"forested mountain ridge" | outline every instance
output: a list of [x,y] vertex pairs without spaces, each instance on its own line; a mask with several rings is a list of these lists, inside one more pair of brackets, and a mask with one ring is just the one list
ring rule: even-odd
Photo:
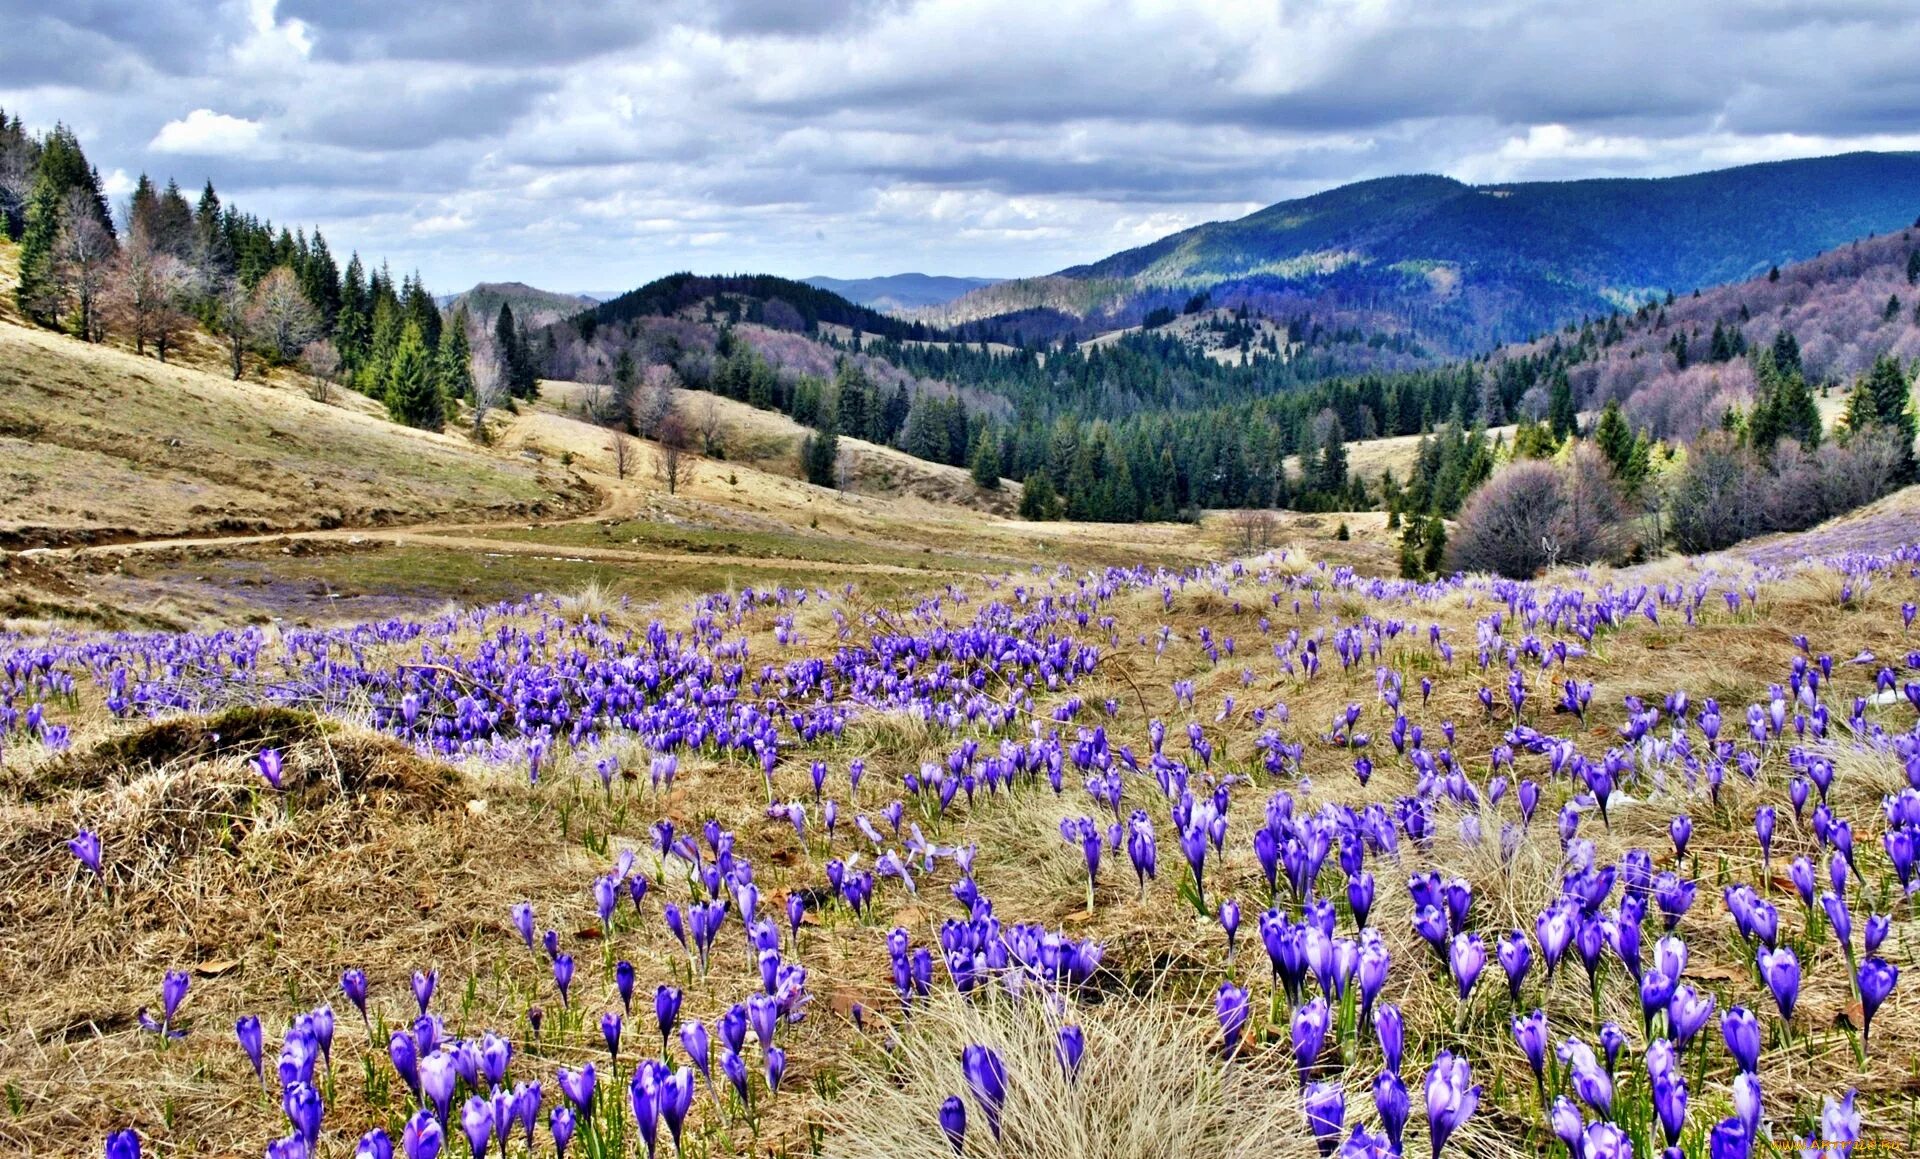
[[894,275],[851,279],[817,276],[804,279],[805,283],[840,295],[857,304],[890,313],[900,313],[947,303],[967,293],[996,283],[1000,279],[935,275],[912,272]]
[[1379,178],[1276,204],[1236,220],[1203,224],[1143,246],[1042,278],[1003,282],[923,314],[928,320],[974,332],[1079,337],[1138,322],[1156,308],[1177,308],[1201,292],[1216,306],[1246,306],[1272,317],[1306,317],[1327,330],[1350,328],[1414,338],[1436,359],[1469,354],[1555,328],[1569,319],[1759,273],[1851,240],[1909,225],[1920,212],[1920,153],[1856,153],[1830,157],[1766,163],[1671,178],[1525,182],[1477,186],[1434,175]]

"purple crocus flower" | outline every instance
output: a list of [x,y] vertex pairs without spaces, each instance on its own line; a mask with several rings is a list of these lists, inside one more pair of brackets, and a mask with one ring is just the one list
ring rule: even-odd
[[1472,1114],[1476,1107],[1481,1093],[1481,1087],[1473,1084],[1470,1066],[1465,1058],[1443,1049],[1427,1073],[1424,1090],[1433,1159],[1438,1159],[1446,1141]]
[[137,1013],[137,1020],[143,1029],[161,1036],[163,1041],[185,1037],[185,1032],[174,1027],[174,1019],[189,990],[191,977],[183,971],[169,971],[163,977],[161,988],[162,1017],[158,1020],[153,1019],[144,1005]]
[[1230,961],[1234,951],[1234,946],[1241,919],[1241,909],[1236,900],[1229,898],[1222,902],[1218,914],[1218,920],[1225,934],[1227,942],[1227,956]]
[[67,842],[67,846],[74,857],[97,877],[103,878],[103,847],[100,837],[92,831],[81,829]]
[[1070,1084],[1076,1082],[1079,1070],[1086,1048],[1084,1032],[1080,1026],[1068,1024],[1058,1030],[1056,1045],[1056,1056],[1061,1065],[1063,1073]]
[[1311,1073],[1323,1050],[1331,1024],[1331,1014],[1325,996],[1317,996],[1294,1012],[1291,1024],[1291,1038],[1296,1065],[1304,1082]]
[[576,1117],[572,1109],[565,1105],[558,1105],[553,1108],[549,1118],[549,1129],[555,1145],[556,1159],[565,1159],[565,1154],[576,1130]]
[[394,1148],[390,1137],[384,1128],[373,1128],[365,1133],[357,1142],[354,1153],[354,1159],[394,1159]]
[[1537,1009],[1527,1016],[1515,1018],[1512,1023],[1513,1034],[1534,1073],[1537,1082],[1544,1082],[1546,1055],[1549,1043],[1548,1020],[1543,1010]]
[[1452,974],[1456,983],[1461,1001],[1466,1002],[1486,964],[1487,956],[1483,941],[1478,933],[1459,933],[1451,939],[1449,957]]
[[554,957],[552,968],[554,980],[562,998],[563,1006],[570,1006],[569,990],[575,969],[575,962],[571,955],[562,953]]
[[1875,955],[1861,963],[1857,975],[1857,982],[1862,1004],[1862,1043],[1863,1051],[1870,1032],[1870,1025],[1875,1013],[1894,989],[1899,975],[1897,967]]
[[990,1130],[998,1142],[1001,1138],[1001,1118],[1008,1090],[1006,1067],[997,1052],[983,1045],[971,1044],[964,1049],[962,1055],[962,1068],[968,1089],[980,1106],[987,1119]]
[[1710,1159],[1749,1159],[1752,1151],[1752,1134],[1739,1118],[1728,1118],[1717,1123],[1710,1132],[1708,1153]]
[[254,759],[254,764],[259,775],[276,791],[284,788],[283,765],[282,756],[277,749],[268,748],[261,751]]
[[1790,1021],[1798,998],[1801,980],[1800,964],[1793,950],[1787,947],[1762,951],[1757,956],[1757,963],[1761,974],[1775,1000],[1783,1019]]
[[1565,1096],[1557,1096],[1554,1101],[1549,1115],[1550,1125],[1557,1138],[1567,1147],[1570,1159],[1582,1159],[1581,1145],[1584,1137],[1585,1123],[1576,1104]]
[[1518,1004],[1522,985],[1531,965],[1532,955],[1525,934],[1519,930],[1512,930],[1502,936],[1497,947],[1497,957],[1507,977],[1512,1000]]
[[1635,1159],[1632,1143],[1625,1131],[1609,1122],[1596,1122],[1586,1126],[1581,1139],[1580,1159]]
[[1742,1006],[1734,1006],[1727,1009],[1721,1016],[1721,1028],[1723,1037],[1728,1049],[1743,1073],[1756,1073],[1761,1049],[1761,1036],[1758,1021],[1752,1013]]
[[438,1159],[444,1143],[444,1133],[440,1123],[430,1111],[423,1109],[414,1114],[403,1126],[401,1139],[402,1149],[407,1159]]
[[694,1072],[689,1068],[683,1067],[672,1071],[660,1082],[660,1109],[662,1118],[666,1123],[677,1154],[682,1151],[682,1133],[686,1119],[691,1107],[694,1090]]
[[485,1159],[493,1133],[494,1121],[491,1107],[487,1099],[475,1094],[467,1100],[462,1109],[460,1117],[461,1126],[471,1148],[473,1159]]
[[964,1102],[957,1096],[948,1096],[939,1109],[938,1115],[940,1126],[956,1155],[961,1154],[964,1150],[967,1116]]
[[141,1146],[137,1132],[131,1129],[123,1129],[109,1134],[105,1141],[105,1159],[141,1159]]
[[514,904],[511,908],[512,919],[524,943],[531,952],[535,949],[535,912],[531,901],[523,901]]
[[591,1117],[596,1092],[597,1078],[594,1064],[588,1062],[576,1071],[563,1067],[559,1069],[557,1077],[563,1095],[583,1117]]
[[621,1013],[609,1011],[603,1014],[600,1021],[600,1027],[612,1061],[617,1064],[623,1026],[623,1019]]
[[1574,1090],[1580,1099],[1604,1117],[1610,1117],[1613,1086],[1609,1071],[1601,1065],[1591,1048],[1577,1039],[1568,1039],[1558,1051],[1560,1059],[1569,1066]]
[[1693,826],[1690,816],[1684,814],[1673,817],[1669,825],[1669,835],[1675,849],[1676,858],[1684,858],[1693,830]]
[[1410,1096],[1405,1084],[1394,1070],[1384,1070],[1377,1076],[1372,1085],[1373,1100],[1390,1143],[1392,1154],[1401,1155],[1404,1127],[1410,1116]]
[[263,1061],[263,1030],[258,1016],[246,1015],[238,1019],[235,1026],[236,1037],[256,1073],[256,1079],[264,1084]]
[[421,1016],[425,1017],[437,984],[437,970],[415,971],[412,976],[412,988]]
[[1770,860],[1771,847],[1776,825],[1776,810],[1771,806],[1761,806],[1756,809],[1754,821],[1755,832],[1762,852],[1763,866]]
[[1382,1003],[1373,1012],[1373,1023],[1385,1060],[1387,1069],[1396,1075],[1400,1073],[1404,1043],[1404,1025],[1401,1013],[1396,1004]]
[[681,989],[665,985],[656,988],[654,1003],[657,1024],[662,1038],[664,1055],[670,1037],[679,1020],[683,997]]
[[1303,1104],[1308,1127],[1315,1140],[1323,1159],[1331,1155],[1338,1144],[1344,1125],[1345,1106],[1344,1093],[1337,1084],[1329,1082],[1316,1082],[1308,1085],[1303,1092]]
[[1229,982],[1221,985],[1216,996],[1216,1014],[1223,1034],[1223,1055],[1230,1059],[1237,1055],[1242,1035],[1249,1018],[1249,1004],[1247,991]]

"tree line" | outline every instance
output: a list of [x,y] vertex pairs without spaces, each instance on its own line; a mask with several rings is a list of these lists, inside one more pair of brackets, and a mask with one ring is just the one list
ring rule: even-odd
[[385,265],[370,270],[355,252],[342,269],[321,231],[289,230],[224,203],[209,180],[192,201],[174,180],[159,187],[144,173],[118,212],[110,205],[99,174],[71,129],[60,124],[38,138],[0,111],[0,230],[20,244],[16,304],[28,320],[96,343],[115,333],[164,362],[197,325],[219,340],[236,381],[252,360],[271,367],[298,365],[311,376],[317,397],[342,384],[385,403],[394,420],[433,430],[444,425],[454,399],[484,405],[534,393],[537,357],[527,333],[504,305],[482,353],[501,365],[482,373],[494,397],[485,400],[476,393],[474,352],[465,316],[448,321],[417,274],[396,279]]

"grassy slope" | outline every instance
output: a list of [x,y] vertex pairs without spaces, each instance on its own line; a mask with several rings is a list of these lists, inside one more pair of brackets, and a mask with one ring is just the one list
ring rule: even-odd
[[571,479],[527,461],[476,449],[463,438],[407,430],[354,406],[316,403],[291,387],[242,382],[21,326],[0,323],[0,529],[0,543],[29,545],[137,537],[415,522],[456,514],[469,518],[543,513],[582,506],[590,499]]

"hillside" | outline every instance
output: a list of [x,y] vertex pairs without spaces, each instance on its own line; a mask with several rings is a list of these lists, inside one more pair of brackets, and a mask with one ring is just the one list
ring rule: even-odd
[[517,282],[480,283],[465,292],[440,300],[440,305],[449,316],[463,307],[475,323],[491,323],[503,304],[510,307],[515,318],[530,328],[547,325],[573,315],[596,304],[596,300],[585,296],[546,291]]
[[1669,289],[1681,292],[1758,273],[1865,235],[1906,227],[1920,211],[1920,154],[1858,154],[1747,166],[1674,178],[1515,183],[1475,187],[1441,176],[1394,177],[1361,182],[1279,204],[1234,221],[1208,223],[1043,279],[1019,279],[980,290],[925,315],[943,325],[977,324],[1088,336],[1208,290],[1215,305],[1248,304],[1271,317],[1311,316],[1318,324],[1418,336],[1437,354],[1466,354]]
[[1596,409],[1612,398],[1621,400],[1631,421],[1657,435],[1684,439],[1717,422],[1721,411],[1750,397],[1754,377],[1747,351],[1769,347],[1782,332],[1793,336],[1808,383],[1825,389],[1829,422],[1841,404],[1845,388],[1884,353],[1909,363],[1920,354],[1920,287],[1909,273],[1911,257],[1920,247],[1920,232],[1905,230],[1845,244],[1809,260],[1780,267],[1777,279],[1767,274],[1691,294],[1496,353],[1492,363],[1543,357],[1564,363],[1579,406]]
[[593,495],[562,471],[478,449],[462,437],[413,431],[360,408],[316,402],[292,386],[243,382],[0,321],[0,546],[15,547],[152,537],[385,525],[453,516],[476,518],[556,513],[592,505]]
[[842,279],[823,276],[804,278],[805,283],[837,294],[855,303],[888,313],[900,313],[948,303],[972,291],[998,283],[999,279],[902,273],[895,275],[856,279]]

